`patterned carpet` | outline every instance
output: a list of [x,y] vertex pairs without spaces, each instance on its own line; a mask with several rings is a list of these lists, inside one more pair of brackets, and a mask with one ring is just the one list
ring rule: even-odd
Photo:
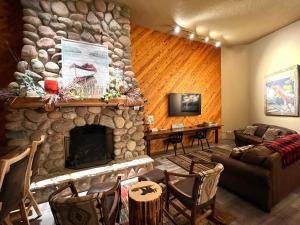
[[[214,154],[221,154],[229,156],[230,150],[225,149],[217,147],[212,147],[210,152],[204,151],[197,151],[189,153],[185,155],[181,155],[166,157],[171,161],[189,172],[190,165],[192,160],[196,161],[203,160],[209,162],[213,151]],[[122,187],[122,201],[123,205],[121,215],[121,225],[129,225],[128,218],[128,191],[130,187],[133,183]],[[216,202],[216,216],[227,224],[229,224],[236,219],[226,210],[222,208],[223,207]],[[183,225],[189,225],[190,223],[185,217],[177,213],[175,209],[170,206],[170,214],[174,217],[178,224]],[[194,170],[195,171],[207,170],[212,166],[210,165],[196,164]],[[173,224],[166,215],[164,215],[163,222],[164,225],[171,225]],[[198,225],[216,225],[212,221],[205,220]]]
[[[196,151],[186,154],[187,155],[182,154],[180,155],[167,157],[168,159],[182,168],[187,171],[189,171],[192,159],[194,161],[198,161],[200,160],[210,162],[212,154],[220,154],[224,155],[229,156],[231,151],[227,149],[216,147],[214,147],[209,150],[211,151]],[[203,164],[195,164],[194,171],[197,172],[209,169],[212,166],[208,164],[207,165]]]

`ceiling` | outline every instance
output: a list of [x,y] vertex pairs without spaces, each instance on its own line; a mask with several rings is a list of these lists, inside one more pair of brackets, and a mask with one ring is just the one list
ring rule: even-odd
[[127,5],[131,10],[132,21],[136,24],[164,32],[171,32],[171,26],[178,25],[190,31],[195,32],[200,35],[207,36],[220,41],[226,45],[234,45],[250,43],[270,33],[295,21],[300,19],[300,0],[116,0],[122,4]]

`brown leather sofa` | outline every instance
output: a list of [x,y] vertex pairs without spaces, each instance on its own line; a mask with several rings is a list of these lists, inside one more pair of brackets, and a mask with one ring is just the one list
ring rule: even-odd
[[276,128],[281,130],[282,131],[278,134],[281,136],[285,136],[285,135],[297,133],[296,131],[286,128],[274,125],[271,125],[259,123],[256,123],[252,125],[254,126],[258,126],[257,130],[255,131],[254,136],[247,135],[243,134],[244,129],[236,130],[234,130],[235,142],[236,146],[240,147],[241,146],[250,145],[254,145],[259,144],[263,142],[263,138],[262,138],[264,134],[268,128]]
[[293,164],[285,168],[283,168],[280,154],[276,152],[267,156],[263,164],[259,165],[250,164],[227,156],[215,155],[212,156],[212,161],[222,163],[224,167],[224,170],[220,179],[219,185],[223,187],[258,206],[260,208],[265,211],[270,211],[272,207],[285,197],[296,188],[300,186],[300,160]]

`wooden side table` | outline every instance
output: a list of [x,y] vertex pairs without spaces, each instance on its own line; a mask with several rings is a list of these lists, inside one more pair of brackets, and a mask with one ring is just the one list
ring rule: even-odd
[[128,193],[129,209],[129,225],[163,225],[163,209],[162,211],[163,206],[162,189],[157,183],[150,181],[141,181],[132,186]]

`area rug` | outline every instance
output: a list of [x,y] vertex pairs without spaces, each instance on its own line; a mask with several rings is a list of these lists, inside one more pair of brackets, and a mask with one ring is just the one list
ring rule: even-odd
[[[121,197],[122,199],[122,207],[121,212],[120,225],[129,225],[129,219],[128,198],[128,191],[133,183],[131,183],[131,184],[123,186],[122,187]],[[217,202],[215,216],[221,219],[225,224],[229,224],[233,222],[235,219],[230,213],[227,213],[225,209]],[[190,223],[185,217],[180,214],[170,205],[170,214],[172,215],[179,225],[190,225]],[[164,214],[163,219],[163,225],[173,225],[173,224],[169,218]],[[208,220],[203,220],[203,222],[197,225],[218,225]]]
[[[222,155],[226,157],[229,157],[231,151],[227,149],[215,147],[214,147],[209,150],[211,151],[203,151],[199,150],[183,155],[185,154],[180,155],[167,157],[167,159],[176,164],[182,168],[187,171],[189,171],[192,160],[195,161],[200,161],[198,160],[206,161],[210,162],[212,154],[217,154]],[[199,172],[211,168],[211,166],[210,165],[200,164],[195,164],[194,170],[195,172]]]

